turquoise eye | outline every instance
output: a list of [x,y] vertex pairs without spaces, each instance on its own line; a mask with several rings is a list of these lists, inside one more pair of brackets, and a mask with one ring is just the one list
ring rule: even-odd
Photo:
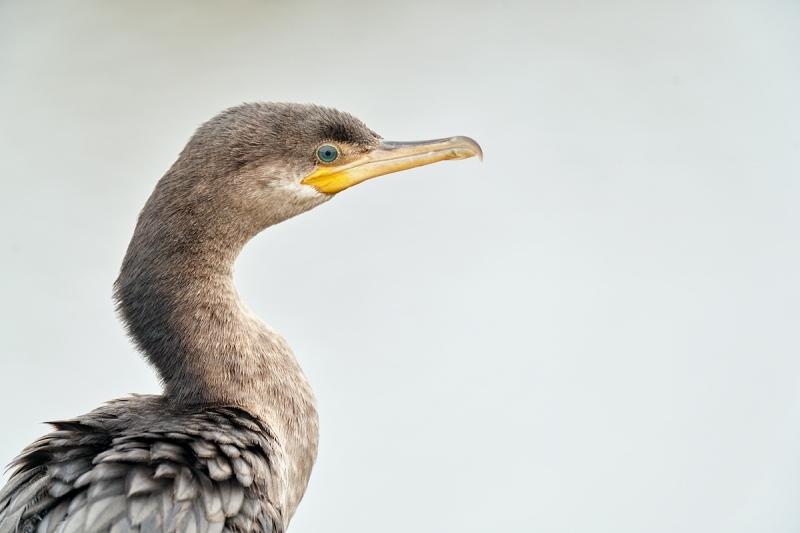
[[317,151],[317,155],[320,161],[327,163],[331,163],[337,159],[339,155],[339,150],[333,145],[326,144],[319,147]]

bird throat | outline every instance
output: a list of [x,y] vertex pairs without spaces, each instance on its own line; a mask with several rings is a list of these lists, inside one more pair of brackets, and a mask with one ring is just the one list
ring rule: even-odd
[[302,497],[316,456],[318,437],[318,422],[315,401],[310,385],[285,340],[257,317],[240,300],[233,281],[233,264],[244,244],[262,228],[232,231],[233,224],[196,223],[196,218],[159,203],[156,190],[142,212],[115,286],[115,296],[120,314],[132,339],[157,371],[164,385],[164,395],[177,409],[222,405],[242,408],[264,421],[274,434],[285,457],[286,488],[294,494],[286,494],[284,511],[290,517]]

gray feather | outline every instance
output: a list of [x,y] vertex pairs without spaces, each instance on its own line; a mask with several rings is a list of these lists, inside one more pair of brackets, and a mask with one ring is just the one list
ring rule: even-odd
[[108,529],[110,525],[126,515],[127,507],[127,497],[121,493],[116,495],[103,498],[92,503],[89,507],[87,514],[86,520],[93,530],[98,531],[104,531]]
[[151,466],[136,466],[127,468],[129,471],[126,476],[126,494],[130,497],[149,493],[158,489],[163,485],[162,481],[154,479]]
[[[217,532],[227,529],[238,532],[258,531],[259,523],[269,524],[267,531],[278,531],[273,524],[280,512],[268,499],[269,479],[275,476],[269,465],[268,453],[272,448],[268,430],[252,431],[252,418],[242,411],[226,409],[183,413],[178,417],[159,414],[157,423],[142,421],[139,411],[160,411],[163,400],[157,397],[139,397],[114,403],[61,426],[56,439],[47,436],[33,444],[15,463],[16,471],[0,498],[0,533],[13,533],[24,530],[61,533],[115,531],[168,532],[182,533],[189,530]],[[265,476],[254,486],[252,461]],[[200,433],[217,438],[225,434],[225,443],[204,441]],[[211,423],[223,430],[209,431],[202,429]],[[147,432],[139,432],[139,426],[147,423]],[[56,453],[54,441],[63,449]],[[180,435],[180,442],[169,436]],[[172,427],[182,427],[177,433]],[[62,453],[65,448],[73,453]]]
[[198,488],[190,469],[184,465],[181,469],[180,474],[175,478],[174,487],[174,498],[178,501],[195,499],[198,495]]
[[208,459],[207,464],[208,471],[211,478],[217,481],[228,479],[233,473],[232,467],[226,458],[219,455]]
[[185,455],[184,448],[178,445],[169,442],[161,441],[157,441],[152,444],[150,456],[151,461],[167,460],[174,461],[178,461],[185,460]]
[[228,517],[235,516],[239,511],[244,500],[244,488],[238,483],[228,480],[225,482],[220,482],[219,487],[220,495],[223,513]]
[[84,533],[86,530],[86,506],[80,506],[72,510],[66,517],[59,531],[61,533]]

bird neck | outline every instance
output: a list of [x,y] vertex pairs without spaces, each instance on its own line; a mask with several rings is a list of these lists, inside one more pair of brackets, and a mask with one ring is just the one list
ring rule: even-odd
[[260,320],[241,302],[233,282],[233,264],[243,246],[261,228],[245,228],[230,221],[213,220],[202,225],[195,221],[208,219],[208,213],[200,213],[198,219],[184,211],[176,214],[152,198],[142,212],[115,286],[115,294],[120,314],[130,334],[149,362],[156,368],[163,383],[165,396],[179,408],[183,406],[223,405],[240,407],[263,420],[273,431],[285,455],[287,487],[298,494],[287,494],[285,511],[291,516],[305,488],[316,455],[318,426],[315,402],[309,383],[284,339]]

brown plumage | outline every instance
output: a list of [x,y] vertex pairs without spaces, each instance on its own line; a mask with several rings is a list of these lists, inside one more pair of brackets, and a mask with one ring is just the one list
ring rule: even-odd
[[156,188],[143,209],[114,288],[118,310],[134,342],[157,371],[164,385],[164,395],[123,398],[73,420],[53,424],[55,431],[34,442],[14,461],[12,478],[0,493],[0,533],[23,531],[97,532],[284,531],[305,491],[317,451],[318,419],[312,390],[285,340],[250,312],[239,299],[232,279],[233,263],[246,242],[267,227],[322,204],[338,192],[371,177],[438,161],[481,154],[475,141],[460,137],[420,143],[387,143],[352,115],[312,105],[253,103],[229,109],[200,127]]

